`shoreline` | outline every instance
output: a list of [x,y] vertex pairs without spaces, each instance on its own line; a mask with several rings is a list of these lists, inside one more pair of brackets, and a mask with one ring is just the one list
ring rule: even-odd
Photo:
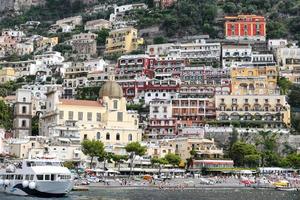
[[177,189],[175,190],[196,189],[248,189],[246,190],[255,189],[274,189],[276,188],[270,187],[262,187],[258,188],[252,187],[246,187],[243,185],[213,185],[193,186],[186,186],[182,187],[178,186],[164,186],[162,187],[158,185],[145,186],[141,185],[124,186],[112,185],[106,185],[92,184],[90,185],[81,186],[79,187],[91,188],[96,189],[94,188],[105,189],[109,189],[107,188],[114,189],[154,189],[163,190],[168,189],[172,190]]

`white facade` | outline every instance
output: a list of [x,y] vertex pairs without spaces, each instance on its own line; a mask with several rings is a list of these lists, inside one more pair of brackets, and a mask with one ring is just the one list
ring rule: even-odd
[[271,39],[269,40],[268,41],[268,49],[272,51],[277,49],[278,48],[286,47],[286,46],[288,43],[289,42],[285,39]]
[[227,67],[238,66],[244,64],[251,64],[252,49],[251,46],[233,46],[229,45],[231,46],[223,46],[222,49],[222,64],[223,68]]
[[289,48],[278,48],[276,52],[276,58],[277,62],[280,66],[284,68],[288,68],[290,66],[286,66],[289,65],[300,64],[300,48],[298,47],[293,47]]
[[189,59],[214,60],[219,61],[220,59],[221,47],[220,43],[208,43],[204,40],[197,40],[193,43],[192,43],[175,44],[171,50],[170,48],[169,56],[174,57],[179,57]]
[[152,119],[152,118],[159,119],[163,119],[172,118],[172,102],[169,100],[155,99],[151,101],[150,100],[149,107],[150,111],[149,114],[149,118]]
[[110,20],[108,21],[112,22],[115,21],[118,15],[122,15],[127,11],[129,11],[135,9],[147,9],[147,5],[143,3],[138,3],[140,4],[131,4],[119,6],[115,6],[114,9],[114,14],[113,12],[110,16]]
[[31,134],[31,128],[32,108],[32,97],[31,92],[30,90],[22,89],[18,89],[16,93],[16,102],[14,106],[14,120],[13,124],[14,130],[14,136],[17,138],[21,138],[32,135]]
[[62,56],[60,52],[58,52],[52,51],[54,52],[48,51],[50,52],[46,52],[40,55],[36,55],[34,56],[34,60],[36,60],[40,61],[45,65],[53,65],[60,64],[64,61],[64,57]]

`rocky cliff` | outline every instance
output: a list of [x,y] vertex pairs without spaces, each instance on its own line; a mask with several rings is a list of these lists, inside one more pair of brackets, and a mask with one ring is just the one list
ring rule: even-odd
[[31,7],[32,6],[43,4],[46,1],[44,0],[0,0],[0,13],[4,13],[15,12],[19,12],[27,9]]

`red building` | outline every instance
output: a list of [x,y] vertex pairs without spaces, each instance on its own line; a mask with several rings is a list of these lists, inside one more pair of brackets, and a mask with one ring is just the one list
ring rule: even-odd
[[225,33],[226,39],[239,40],[250,40],[265,41],[266,39],[266,22],[264,17],[262,16],[250,15],[239,15],[237,16],[226,16],[225,19]]
[[119,80],[131,80],[137,77],[145,76],[151,78],[153,78],[154,74],[152,67],[154,64],[155,58],[152,58],[147,55],[126,55],[120,57],[116,68],[116,79]]

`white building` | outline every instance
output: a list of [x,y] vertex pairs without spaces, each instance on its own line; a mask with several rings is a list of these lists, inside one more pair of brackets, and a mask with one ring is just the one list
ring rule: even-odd
[[86,22],[85,26],[85,30],[88,31],[100,31],[102,29],[111,29],[112,27],[112,25],[110,21],[103,19],[96,19],[98,20],[94,20]]
[[209,43],[205,41],[207,40],[196,40],[195,42],[189,43],[181,43],[169,44],[171,43],[166,44],[150,45],[147,48],[147,53],[151,56],[159,56],[163,55],[169,57],[181,58],[198,61],[203,62],[220,62],[221,47],[220,43]]
[[268,50],[274,51],[275,49],[275,52],[277,48],[281,48],[286,47],[286,46],[288,43],[289,42],[285,39],[269,39],[268,42]]
[[114,9],[114,14],[113,12],[110,16],[110,20],[109,21],[111,22],[116,21],[118,17],[121,17],[126,13],[124,12],[136,9],[147,9],[147,5],[143,3],[139,3],[137,4],[131,4],[119,6],[115,6]]
[[60,64],[64,61],[64,57],[62,56],[60,52],[50,51],[48,52],[46,52],[40,55],[36,55],[34,56],[34,60],[36,60],[40,61],[45,65],[53,65]]

